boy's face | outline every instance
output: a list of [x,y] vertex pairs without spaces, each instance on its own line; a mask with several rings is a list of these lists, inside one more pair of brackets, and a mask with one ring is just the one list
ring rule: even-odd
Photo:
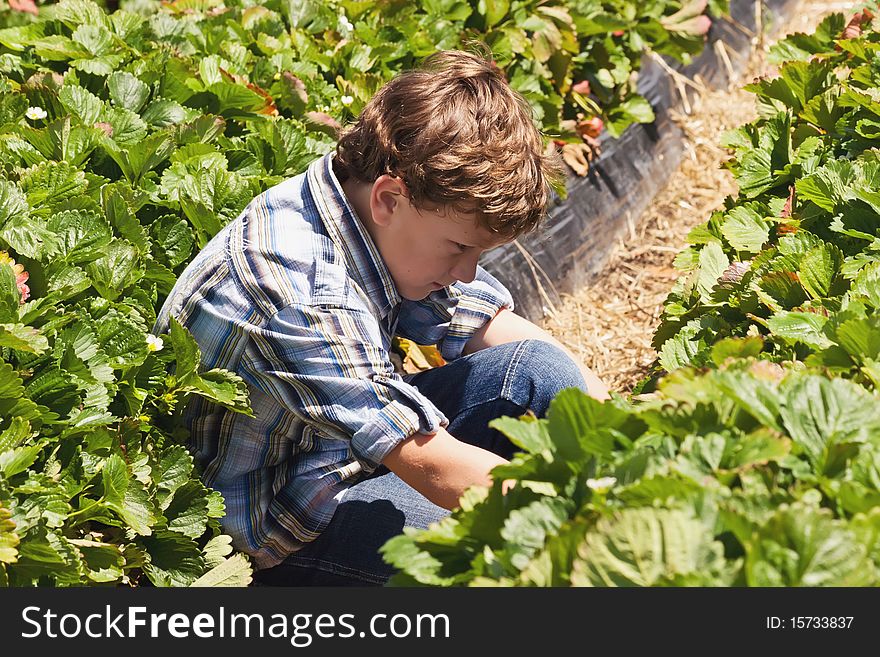
[[479,225],[475,214],[458,213],[451,208],[418,209],[409,202],[404,184],[398,179],[384,176],[375,182],[369,199],[373,222],[369,230],[401,297],[410,300],[421,300],[432,292],[459,281],[467,283],[475,279],[478,260],[483,252],[512,240],[500,237]]

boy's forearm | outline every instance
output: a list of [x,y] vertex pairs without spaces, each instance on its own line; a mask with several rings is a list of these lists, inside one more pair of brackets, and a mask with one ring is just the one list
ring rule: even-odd
[[417,434],[404,441],[388,454],[383,462],[390,470],[434,504],[450,510],[458,506],[461,495],[472,485],[491,485],[492,481],[490,474],[491,469],[509,461],[493,453],[458,440],[442,428],[435,435]]

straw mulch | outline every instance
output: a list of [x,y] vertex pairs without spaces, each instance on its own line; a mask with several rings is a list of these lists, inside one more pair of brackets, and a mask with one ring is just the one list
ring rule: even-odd
[[[664,189],[616,247],[604,269],[595,279],[595,283],[563,298],[563,303],[544,323],[544,328],[564,343],[604,380],[612,390],[626,394],[645,376],[656,357],[651,340],[658,323],[664,300],[678,275],[672,264],[675,256],[686,244],[685,238],[691,228],[706,221],[713,210],[721,206],[726,196],[736,194],[737,188],[732,176],[722,165],[731,154],[717,145],[723,132],[755,119],[754,95],[741,90],[741,86],[758,76],[774,72],[764,59],[770,43],[754,37],[750,61],[743,74],[727,89],[690,94],[681,112],[673,117],[686,134],[684,159]],[[854,4],[803,0],[792,14],[796,18],[786,23],[780,34],[811,30],[831,11],[848,11]]]

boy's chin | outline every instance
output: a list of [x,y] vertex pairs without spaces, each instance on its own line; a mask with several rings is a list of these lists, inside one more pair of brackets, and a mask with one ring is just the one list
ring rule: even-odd
[[399,295],[404,299],[411,301],[420,301],[428,297],[430,294],[443,288],[441,286],[433,284],[429,284],[424,286],[413,287],[406,289],[399,288],[398,291]]

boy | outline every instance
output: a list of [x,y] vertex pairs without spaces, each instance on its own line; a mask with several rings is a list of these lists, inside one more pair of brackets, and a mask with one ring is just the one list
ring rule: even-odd
[[[406,526],[424,527],[448,514],[469,485],[491,483],[490,470],[512,456],[513,444],[486,425],[494,417],[544,413],[558,390],[575,385],[602,399],[608,397],[604,385],[543,330],[513,313],[510,293],[476,263],[482,253],[534,228],[544,213],[555,163],[547,157],[526,101],[513,91],[493,62],[465,52],[447,51],[428,58],[421,69],[404,73],[383,87],[341,137],[336,152],[314,161],[306,172],[264,192],[214,238],[184,271],[158,316],[155,332],[166,332],[171,314],[191,331],[202,349],[202,365],[236,370],[249,385],[254,419],[194,398],[185,411],[191,449],[207,483],[226,497],[224,528],[257,565],[256,582],[289,585],[382,585],[392,573],[377,549]],[[423,344],[437,344],[448,365],[403,378],[394,372],[388,353],[394,333]]]

